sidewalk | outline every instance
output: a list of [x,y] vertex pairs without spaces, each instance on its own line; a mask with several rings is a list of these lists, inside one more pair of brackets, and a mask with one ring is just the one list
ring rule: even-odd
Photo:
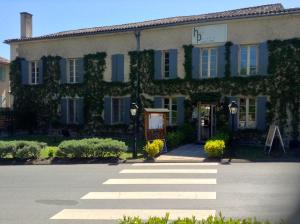
[[174,162],[190,161],[195,162],[203,162],[207,157],[203,149],[203,145],[195,144],[188,144],[179,147],[173,150],[162,155],[155,159],[157,163],[158,162],[167,162],[165,161]]

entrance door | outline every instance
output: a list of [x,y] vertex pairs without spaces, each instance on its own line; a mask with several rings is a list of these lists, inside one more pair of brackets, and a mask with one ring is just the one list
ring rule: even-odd
[[215,132],[216,123],[215,114],[215,105],[211,104],[202,104],[198,103],[198,141],[201,142],[202,142],[212,137]]

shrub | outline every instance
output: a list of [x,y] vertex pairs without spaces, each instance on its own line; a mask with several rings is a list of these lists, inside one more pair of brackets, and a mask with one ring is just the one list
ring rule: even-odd
[[22,159],[37,159],[40,153],[40,150],[46,146],[46,144],[44,143],[33,141],[16,141],[15,144],[15,149],[13,154],[13,158]]
[[204,151],[207,153],[208,157],[213,158],[218,158],[222,157],[225,148],[225,144],[224,140],[209,140],[205,143],[204,147]]
[[256,220],[256,218],[246,218],[242,219],[234,218],[227,218],[223,217],[221,213],[215,217],[211,216],[210,216],[206,219],[198,220],[197,221],[195,217],[189,218],[190,217],[183,218],[179,218],[176,220],[170,221],[169,218],[169,214],[166,214],[165,217],[150,217],[148,220],[142,221],[142,219],[138,217],[128,217],[124,216],[122,221],[121,219],[119,224],[242,224],[271,224],[267,221],[261,222]]
[[51,146],[53,147],[47,147],[46,149],[48,158],[51,158],[55,157],[56,153],[58,149],[58,147],[53,146],[55,147]]
[[10,156],[13,158],[20,159],[35,159],[39,156],[41,149],[45,147],[46,145],[45,143],[33,141],[25,141],[19,140],[17,141],[0,141],[0,157],[3,158]]
[[216,134],[209,140],[223,140],[225,143],[225,147],[228,147],[230,139],[230,135],[229,134],[224,132],[221,132]]
[[147,142],[147,143],[145,147],[144,148],[145,152],[147,152],[148,156],[151,158],[153,158],[162,151],[164,144],[165,143],[161,140],[157,139],[152,142],[153,143]]
[[176,131],[168,132],[167,135],[166,140],[167,138],[168,147],[172,149],[182,144],[192,142],[194,141],[196,137],[196,133],[195,128],[190,124],[186,123],[179,127],[178,127]]
[[175,132],[171,132],[167,133],[167,137],[168,147],[172,149],[178,146],[184,142],[185,136],[182,132],[176,131]]
[[56,154],[57,157],[64,158],[102,158],[111,156],[114,157],[119,157],[122,152],[127,150],[127,147],[125,143],[121,141],[115,140],[109,138],[105,139],[95,138],[87,138],[89,139],[73,140],[69,140],[61,142],[58,147],[59,148]]

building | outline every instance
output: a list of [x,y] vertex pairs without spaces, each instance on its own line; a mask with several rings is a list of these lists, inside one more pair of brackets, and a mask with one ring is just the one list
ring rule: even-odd
[[[212,135],[218,127],[218,114],[220,102],[235,100],[239,106],[239,111],[235,121],[235,127],[239,129],[252,128],[265,130],[270,123],[277,123],[284,129],[286,137],[299,136],[299,103],[290,103],[289,99],[300,101],[298,96],[292,93],[292,97],[283,97],[286,93],[277,93],[269,71],[278,64],[270,67],[270,45],[277,39],[282,41],[300,38],[300,8],[285,9],[280,3],[193,16],[184,16],[127,24],[66,31],[32,38],[32,15],[28,13],[21,13],[21,37],[4,41],[11,46],[11,60],[19,59],[22,85],[33,87],[50,83],[63,91],[56,94],[58,105],[57,110],[62,122],[68,124],[86,124],[97,119],[104,122],[106,126],[116,126],[130,123],[129,107],[132,100],[141,100],[144,106],[164,107],[170,110],[168,118],[170,126],[178,126],[189,120],[198,119],[198,139],[205,139]],[[52,55],[53,70],[50,69],[46,56]],[[294,78],[299,81],[299,73],[294,73]],[[140,92],[140,98],[135,96],[138,88]],[[142,52],[138,58],[136,55],[136,50]],[[139,77],[140,89],[138,84],[137,77]],[[295,108],[291,113],[289,108]],[[58,81],[54,83],[54,76]],[[271,107],[267,108],[268,103]]]
[[0,57],[0,108],[9,108],[11,104],[10,90],[9,83],[9,60],[6,59],[2,57]]

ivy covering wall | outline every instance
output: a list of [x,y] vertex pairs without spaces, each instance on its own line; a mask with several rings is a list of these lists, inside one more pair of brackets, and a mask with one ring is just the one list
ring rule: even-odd
[[[265,95],[269,96],[268,111],[268,123],[277,123],[286,131],[290,130],[293,138],[297,138],[299,134],[299,107],[300,101],[299,97],[300,81],[300,39],[282,40],[268,41],[269,52],[269,76],[230,77],[230,49],[232,42],[225,43],[225,77],[196,80],[192,80],[192,45],[184,45],[184,65],[185,79],[161,80],[154,80],[154,50],[135,51],[129,52],[130,60],[130,81],[125,83],[111,82],[104,82],[103,77],[106,66],[106,52],[84,55],[84,84],[59,84],[59,76],[60,72],[59,63],[60,57],[47,56],[43,58],[44,84],[33,86],[21,84],[20,65],[21,58],[18,58],[11,63],[11,87],[14,98],[14,109],[20,112],[19,117],[24,122],[24,117],[33,117],[37,124],[46,119],[52,123],[59,122],[58,106],[62,96],[84,96],[86,126],[91,126],[95,129],[95,124],[103,125],[102,115],[103,111],[103,96],[118,96],[131,95],[132,102],[138,102],[142,108],[153,106],[153,96],[159,96],[182,95],[187,96],[185,104],[186,111],[191,111],[191,106],[200,100],[205,102],[216,101],[220,104],[220,112],[225,101],[224,96],[233,96],[237,95],[252,96]],[[219,115],[225,120],[224,115]],[[140,94],[136,95],[138,89]],[[291,123],[288,123],[290,117]],[[190,113],[186,117],[190,117]]]

